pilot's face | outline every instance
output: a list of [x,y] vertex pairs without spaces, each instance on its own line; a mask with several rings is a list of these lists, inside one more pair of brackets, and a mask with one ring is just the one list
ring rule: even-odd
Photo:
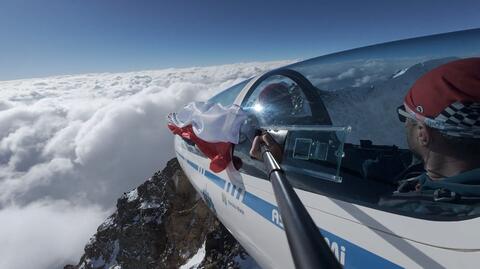
[[411,152],[422,160],[428,150],[428,144],[429,140],[428,137],[427,130],[424,124],[412,119],[407,119],[405,123],[405,127],[406,133],[407,143]]

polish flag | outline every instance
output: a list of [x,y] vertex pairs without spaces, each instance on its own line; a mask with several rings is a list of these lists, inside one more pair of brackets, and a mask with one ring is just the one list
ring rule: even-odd
[[238,145],[241,125],[247,118],[247,113],[236,105],[225,107],[220,104],[215,104],[203,102],[192,102],[176,113],[170,113],[168,116],[168,127],[173,133],[191,141],[211,160],[209,168],[216,173],[223,171],[232,160],[232,148],[234,143]]

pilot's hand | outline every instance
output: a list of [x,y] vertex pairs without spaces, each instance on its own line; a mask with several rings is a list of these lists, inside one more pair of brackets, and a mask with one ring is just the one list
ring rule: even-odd
[[282,148],[268,133],[264,133],[260,135],[258,135],[255,137],[250,150],[250,156],[258,160],[262,160],[261,151],[261,145],[266,145],[269,150],[272,154],[278,163],[281,163],[282,159]]

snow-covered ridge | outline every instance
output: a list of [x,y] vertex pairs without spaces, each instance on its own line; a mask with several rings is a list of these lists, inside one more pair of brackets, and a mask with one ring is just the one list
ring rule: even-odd
[[392,76],[392,78],[396,78],[401,76],[407,72],[409,68],[405,68],[401,70],[396,73]]
[[201,248],[197,250],[197,253],[192,256],[187,262],[179,267],[179,269],[194,269],[198,268],[198,265],[202,262],[205,257],[205,242],[204,242],[201,247]]

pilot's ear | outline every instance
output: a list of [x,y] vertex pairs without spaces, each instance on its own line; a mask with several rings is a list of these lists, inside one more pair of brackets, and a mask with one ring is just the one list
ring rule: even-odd
[[420,145],[426,147],[430,144],[432,137],[432,130],[425,125],[424,123],[418,122],[417,123],[416,127],[417,129],[417,138]]

